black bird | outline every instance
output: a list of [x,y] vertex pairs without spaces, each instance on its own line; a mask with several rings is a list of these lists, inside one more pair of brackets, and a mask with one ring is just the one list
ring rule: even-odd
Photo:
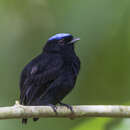
[[[49,38],[42,52],[30,62],[26,65],[21,74],[20,85],[20,104],[25,105],[31,106],[44,105],[50,105],[53,109],[55,112],[55,105],[59,103],[60,105],[64,105],[70,108],[71,109],[69,105],[61,103],[62,100],[74,87],[76,80],[78,74],[80,69],[80,61],[78,57],[76,56],[74,48],[74,43],[80,39],[78,38],[74,38],[71,34],[65,33],[61,33],[53,36]],[[27,123],[27,119],[22,119],[22,123]],[[38,118],[33,118],[34,121],[38,120]]]

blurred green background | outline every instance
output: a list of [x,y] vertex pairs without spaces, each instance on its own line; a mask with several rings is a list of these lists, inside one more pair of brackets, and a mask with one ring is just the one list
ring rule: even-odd
[[[130,65],[130,0],[81,0],[65,0],[63,1],[55,0],[0,0],[0,106],[14,105],[15,100],[19,99],[19,79],[20,73],[25,64],[26,64],[40,52],[46,41],[49,37],[57,33],[70,33],[82,39],[76,45],[76,51],[81,60],[82,64],[81,70],[76,84],[76,88],[64,99],[64,102],[70,104],[130,104]],[[41,129],[50,130],[101,130],[128,130],[130,126],[130,120],[128,119],[95,118],[70,120],[68,119],[47,118],[47,119],[42,118],[38,122],[34,123],[30,119],[28,124],[24,126],[21,124],[21,120],[0,120],[0,130],[43,130]]]

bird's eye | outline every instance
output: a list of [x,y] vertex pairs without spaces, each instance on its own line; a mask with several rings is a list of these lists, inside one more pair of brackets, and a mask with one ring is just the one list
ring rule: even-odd
[[64,45],[65,41],[62,39],[57,42],[61,45]]

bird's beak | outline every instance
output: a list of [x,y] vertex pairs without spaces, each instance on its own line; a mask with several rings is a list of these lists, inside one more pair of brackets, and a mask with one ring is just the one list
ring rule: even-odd
[[68,43],[70,44],[74,43],[80,40],[80,38],[74,38]]

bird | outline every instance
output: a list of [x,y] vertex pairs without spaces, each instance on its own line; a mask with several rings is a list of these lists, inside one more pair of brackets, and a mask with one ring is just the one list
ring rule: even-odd
[[[50,37],[45,44],[40,54],[34,58],[26,65],[25,66],[21,73],[19,87],[20,85],[20,103],[21,105],[30,106],[41,106],[48,105],[52,107],[56,113],[56,109],[55,105],[59,104],[67,107],[71,109],[72,110],[71,106],[67,104],[65,104],[61,102],[66,95],[74,88],[76,81],[78,75],[80,70],[80,60],[75,51],[75,43],[81,38],[77,38],[73,37],[70,33],[59,33]],[[26,124],[27,123],[27,119],[23,118],[21,123]],[[34,122],[38,120],[38,118],[33,118]]]

